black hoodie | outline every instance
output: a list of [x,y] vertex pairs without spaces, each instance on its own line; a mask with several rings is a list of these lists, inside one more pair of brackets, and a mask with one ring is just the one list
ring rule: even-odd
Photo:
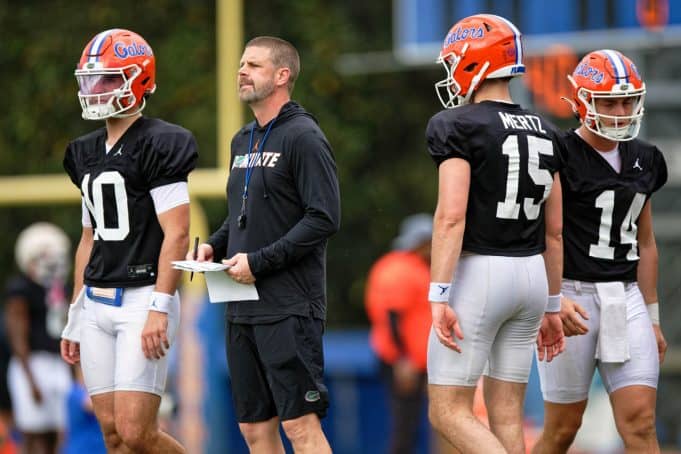
[[[231,147],[230,173],[227,186],[228,215],[224,223],[208,240],[214,251],[214,260],[218,261],[240,252],[247,252],[250,269],[255,277],[260,300],[231,302],[227,306],[227,319],[237,323],[264,323],[276,321],[291,315],[312,316],[319,319],[326,319],[326,240],[340,227],[340,195],[335,163],[331,147],[315,119],[298,104],[291,101],[284,105],[273,122],[261,126],[254,122],[248,124],[233,137]],[[255,128],[250,156],[251,171],[245,208],[246,224],[242,230],[238,225],[247,170],[249,166],[248,150],[252,128]],[[261,143],[270,125],[271,129],[262,147]]]

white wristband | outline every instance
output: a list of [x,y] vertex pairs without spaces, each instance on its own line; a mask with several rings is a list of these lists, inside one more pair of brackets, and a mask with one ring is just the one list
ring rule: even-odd
[[443,283],[431,282],[429,290],[429,301],[434,302],[443,303],[447,303],[449,299],[450,291],[451,287],[451,283]]
[[67,318],[67,323],[62,332],[61,337],[63,339],[78,343],[80,342],[80,332],[81,326],[80,321],[81,315],[81,311],[83,307],[85,287],[83,287],[74,302],[73,301],[69,306]]
[[560,293],[556,295],[549,295],[548,298],[547,306],[546,307],[545,312],[553,313],[560,312],[561,308],[561,303],[562,293]]
[[652,324],[658,325],[660,324],[659,311],[659,304],[656,300],[656,302],[650,304],[646,304],[646,306],[649,316],[651,320]]
[[168,313],[170,308],[171,303],[173,299],[173,295],[171,295],[164,293],[153,291],[151,295],[149,306],[149,310],[151,310],[159,312]]

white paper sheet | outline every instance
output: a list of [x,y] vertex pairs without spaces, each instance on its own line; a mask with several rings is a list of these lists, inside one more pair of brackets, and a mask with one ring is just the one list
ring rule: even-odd
[[201,262],[193,260],[187,260],[183,261],[172,261],[173,268],[185,271],[194,272],[198,272],[221,271],[226,269],[230,266],[220,263],[205,261]]
[[209,297],[211,303],[219,303],[231,301],[248,301],[258,300],[259,296],[256,288],[254,284],[242,284],[235,281],[222,271],[211,271],[204,274],[207,285]]

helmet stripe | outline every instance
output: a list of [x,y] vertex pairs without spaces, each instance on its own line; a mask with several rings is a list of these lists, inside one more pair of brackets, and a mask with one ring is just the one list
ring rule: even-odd
[[618,52],[609,49],[605,49],[601,52],[603,52],[609,60],[615,71],[616,77],[620,83],[620,79],[624,78],[625,82],[629,83],[629,78],[627,70],[626,65],[621,56]]
[[117,29],[112,29],[101,32],[93,39],[93,42],[88,53],[89,57],[87,62],[90,63],[97,62],[99,59],[99,55],[101,51],[101,47],[105,39],[110,33]]
[[522,52],[521,33],[517,27],[511,22],[505,18],[497,15],[490,14],[485,16],[490,16],[498,19],[502,21],[508,25],[514,35],[515,46],[516,52],[516,65],[522,65],[523,57]]

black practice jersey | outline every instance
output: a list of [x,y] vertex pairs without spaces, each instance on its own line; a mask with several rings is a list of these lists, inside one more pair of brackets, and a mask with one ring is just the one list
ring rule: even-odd
[[[4,299],[15,298],[22,299],[25,303],[27,311],[28,321],[28,339],[30,352],[43,351],[55,353],[60,353],[60,332],[48,332],[48,296],[47,291],[44,287],[33,281],[23,274],[12,276],[5,286]],[[61,303],[60,309],[66,310],[66,301],[59,301],[56,303]]]
[[[259,300],[228,302],[226,311],[227,319],[235,323],[269,323],[293,315],[326,319],[326,254],[328,238],[339,229],[340,221],[340,196],[335,161],[331,146],[313,116],[293,100],[283,105],[277,117],[266,125],[249,124],[236,133],[231,143],[231,169],[227,185],[228,215],[223,224],[208,240],[213,247],[215,261],[242,252],[248,253],[248,261],[259,295]],[[251,170],[245,207],[246,223],[239,226],[246,174]],[[249,140],[252,127],[254,140]],[[254,152],[257,147],[261,153]]]
[[637,242],[637,220],[646,202],[667,180],[667,169],[662,153],[654,146],[637,139],[619,143],[622,171],[618,174],[604,158],[573,131],[564,133],[565,151],[563,155],[564,168],[561,172],[561,182],[563,194],[564,277],[572,279],[593,282],[622,281],[636,281],[638,259]]
[[197,157],[197,147],[194,137],[188,130],[161,120],[142,117],[134,122],[107,154],[105,149],[106,131],[103,127],[68,144],[64,160],[64,166],[71,179],[80,189],[88,209],[94,230],[94,246],[84,273],[85,283],[92,286],[107,287],[132,287],[154,284],[157,276],[157,267],[163,235],[149,190],[168,184],[186,181],[189,172],[194,168]]
[[559,169],[559,135],[554,126],[545,119],[514,104],[485,101],[442,111],[433,116],[428,125],[426,135],[430,154],[438,166],[444,161],[451,158],[460,158],[470,162],[471,176],[463,244],[463,250],[488,255],[517,256],[528,256],[543,252],[545,247],[544,201],[549,195],[553,181],[553,174]]

